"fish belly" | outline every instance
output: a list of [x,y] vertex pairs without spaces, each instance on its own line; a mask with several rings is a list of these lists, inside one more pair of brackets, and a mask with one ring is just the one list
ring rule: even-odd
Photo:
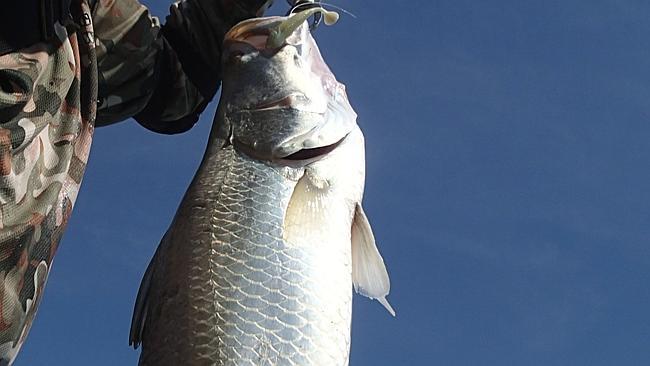
[[[141,365],[347,365],[349,355],[351,308],[350,207],[344,203],[328,205],[328,193],[310,188],[303,169],[271,166],[249,158],[228,147],[219,151],[214,161],[204,161],[178,212],[173,224],[162,243],[150,291],[150,299],[164,299],[162,304],[150,306],[145,325]],[[286,220],[289,207],[291,216],[288,230]]]

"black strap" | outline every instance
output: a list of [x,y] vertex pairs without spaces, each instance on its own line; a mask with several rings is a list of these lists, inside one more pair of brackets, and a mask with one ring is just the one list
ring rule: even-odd
[[0,55],[19,50],[37,43],[56,39],[55,26],[57,22],[64,26],[71,22],[70,7],[72,0],[13,0],[5,2],[2,7],[2,11],[0,14]]

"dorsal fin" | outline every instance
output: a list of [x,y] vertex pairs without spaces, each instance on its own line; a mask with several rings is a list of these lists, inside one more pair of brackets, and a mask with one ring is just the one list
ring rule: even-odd
[[395,312],[386,299],[390,289],[390,280],[383,260],[377,248],[372,230],[365,214],[360,204],[356,203],[355,213],[352,225],[352,233],[351,237],[352,247],[352,279],[355,291],[360,294],[369,298],[378,300],[394,317]]

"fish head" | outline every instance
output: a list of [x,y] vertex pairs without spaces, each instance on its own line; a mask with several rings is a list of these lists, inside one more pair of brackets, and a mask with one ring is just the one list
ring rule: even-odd
[[222,94],[219,109],[219,116],[230,128],[230,140],[236,149],[254,158],[277,162],[313,160],[335,149],[356,126],[356,115],[348,101],[344,85],[339,83],[323,59],[309,29],[305,20],[282,37],[276,37],[294,14],[286,17],[269,17],[246,20],[233,27],[225,36],[222,61],[223,81]]

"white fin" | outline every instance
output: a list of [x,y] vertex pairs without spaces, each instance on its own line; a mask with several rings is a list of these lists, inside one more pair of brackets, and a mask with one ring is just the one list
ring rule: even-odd
[[351,241],[352,243],[352,279],[355,291],[362,295],[372,299],[376,299],[388,310],[391,315],[395,316],[395,312],[386,299],[390,289],[390,283],[388,274],[383,260],[376,246],[374,236],[367,218],[360,204],[356,204],[355,213],[352,225]]

